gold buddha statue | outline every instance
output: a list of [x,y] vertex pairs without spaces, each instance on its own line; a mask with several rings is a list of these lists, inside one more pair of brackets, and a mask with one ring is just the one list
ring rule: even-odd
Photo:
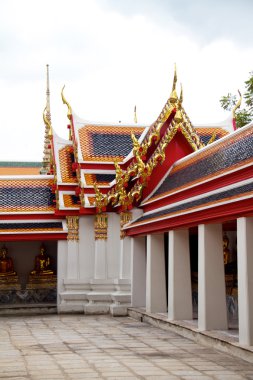
[[50,268],[51,266],[51,262],[50,258],[46,253],[45,247],[43,244],[40,249],[40,253],[35,258],[35,265],[34,269],[30,274],[33,276],[40,276],[53,275],[54,273],[54,271]]
[[226,233],[224,233],[223,238],[223,251],[224,263],[225,265],[229,263],[230,259],[230,251],[228,247],[229,243],[229,241],[228,237]]
[[8,257],[7,258],[8,252],[8,251],[5,245],[1,248],[0,253],[0,277],[15,276],[18,274],[14,271],[14,267],[12,258]]

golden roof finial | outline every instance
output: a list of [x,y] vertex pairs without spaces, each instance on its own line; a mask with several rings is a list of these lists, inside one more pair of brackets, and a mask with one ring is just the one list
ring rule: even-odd
[[176,89],[177,79],[177,75],[176,62],[174,65],[174,77],[173,81],[172,92]]
[[138,120],[137,122],[137,113],[136,106],[135,104],[134,111],[134,121],[137,125]]
[[65,86],[66,85],[64,85],[61,92],[61,96],[62,98],[63,104],[66,104],[68,108],[68,111],[67,116],[70,121],[71,121],[72,111],[72,109],[70,105],[65,98],[64,94],[63,93]]
[[169,100],[172,104],[176,103],[178,99],[177,92],[176,92],[177,76],[176,64],[175,63],[174,70],[174,74],[172,90]]
[[174,116],[174,120],[178,123],[181,123],[183,120],[182,112],[180,111],[182,111],[182,107],[181,107],[183,99],[183,94],[182,85],[181,83],[181,88],[180,97],[178,102],[178,106],[175,117]]
[[232,110],[233,119],[234,117],[235,119],[235,111],[239,108],[240,108],[242,100],[242,96],[240,91],[238,90],[239,95],[239,99]]
[[43,114],[43,120],[45,125],[47,129],[47,134],[50,139],[52,135],[52,129],[51,122],[52,121],[48,120],[47,115],[48,117],[47,109],[47,105],[44,109]]
[[181,88],[180,97],[179,99],[180,105],[183,103],[183,90],[182,83],[180,84]]

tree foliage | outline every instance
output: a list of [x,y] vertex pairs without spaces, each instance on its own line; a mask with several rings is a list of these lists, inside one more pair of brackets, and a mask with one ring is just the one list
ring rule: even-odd
[[[243,95],[244,102],[245,104],[243,108],[238,108],[235,112],[235,116],[237,128],[239,128],[247,124],[251,121],[253,120],[253,71],[248,74],[250,75],[249,79],[245,81],[245,91]],[[229,93],[225,96],[222,96],[220,100],[221,107],[225,110],[231,111],[235,106],[239,99],[237,95]]]

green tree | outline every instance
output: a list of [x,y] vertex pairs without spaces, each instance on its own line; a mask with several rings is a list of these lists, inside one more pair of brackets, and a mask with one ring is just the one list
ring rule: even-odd
[[[242,127],[247,124],[251,121],[253,120],[253,71],[248,74],[250,75],[249,79],[245,81],[245,91],[243,95],[243,98],[245,102],[245,106],[242,108],[237,108],[235,112],[236,125],[238,129],[239,128]],[[236,105],[237,104],[239,100],[238,96],[230,93],[229,92],[226,96],[222,96],[220,100],[221,107],[225,110],[231,111]],[[238,90],[240,98],[242,96],[241,95],[239,91]]]

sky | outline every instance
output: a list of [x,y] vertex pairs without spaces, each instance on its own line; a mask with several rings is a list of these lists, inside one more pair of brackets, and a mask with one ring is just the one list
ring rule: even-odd
[[220,106],[219,99],[228,92],[236,93],[238,88],[244,92],[244,84],[253,68],[253,25],[252,20],[253,0],[46,0],[0,0],[0,92],[1,128],[0,161],[41,161],[43,156],[44,125],[42,115],[46,102],[46,64],[49,64],[52,127],[63,138],[68,139],[67,110],[61,99],[61,88],[65,85],[64,93],[73,110],[80,118],[91,121],[133,123],[135,104],[139,123],[150,124],[156,119],[170,94],[173,80],[174,62],[177,66],[178,83],[183,85],[185,109],[193,123],[209,123],[223,121],[228,115]]

